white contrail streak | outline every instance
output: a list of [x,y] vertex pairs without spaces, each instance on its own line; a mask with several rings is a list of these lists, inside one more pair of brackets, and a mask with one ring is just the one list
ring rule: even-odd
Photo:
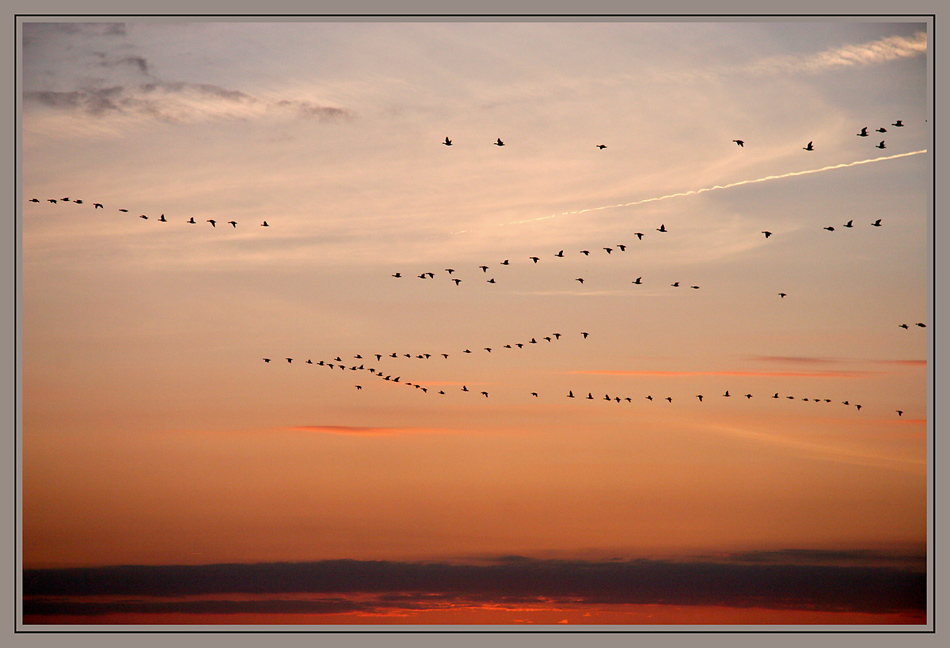
[[751,180],[746,180],[677,193],[620,204],[589,208],[531,219],[509,222],[500,225],[510,225],[527,223],[609,209],[637,206],[642,204],[718,190],[726,189],[744,185],[791,177],[811,174],[849,167],[894,159],[926,153],[926,149],[916,151],[828,166],[820,168],[768,176]]

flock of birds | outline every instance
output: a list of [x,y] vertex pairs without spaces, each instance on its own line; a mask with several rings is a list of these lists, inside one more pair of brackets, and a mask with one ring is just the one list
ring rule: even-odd
[[[321,360],[314,362],[308,358],[303,364],[320,366],[332,369],[369,372],[374,377],[394,383],[402,383],[428,394],[429,388],[418,382],[401,381],[401,375],[380,371],[363,363],[358,364],[345,362],[340,355],[331,360]],[[412,358],[426,360],[440,356],[447,361],[450,353],[392,353],[386,354],[370,354],[379,362],[386,358]],[[604,394],[603,399],[596,399],[589,390],[586,397],[575,396],[573,388],[564,397],[572,399],[600,400],[618,403],[624,402],[633,403],[633,397]],[[537,337],[532,337],[528,342],[509,343],[497,348],[510,349],[525,347],[540,343]],[[627,250],[628,244],[616,244],[600,248],[609,256],[616,250],[623,254]],[[50,198],[46,201],[53,204],[65,203],[84,204],[82,199]],[[444,268],[450,280],[457,286],[463,281],[460,277],[453,276],[456,272],[455,268]],[[559,332],[538,337],[549,344],[563,337]],[[437,273],[425,271],[415,276],[422,280],[434,279]],[[833,399],[801,397],[801,401],[832,403]],[[664,223],[654,229],[663,235],[669,232]],[[868,128],[864,127],[856,134],[861,137],[869,137]],[[542,260],[540,256],[527,256],[534,266]],[[551,258],[565,258],[565,249],[553,254]],[[485,276],[491,266],[483,264],[478,267]],[[633,233],[639,242],[643,240],[645,233],[638,231]],[[97,202],[92,202],[93,209],[104,209],[104,204]],[[746,141],[739,139],[731,140],[740,147],[744,147]],[[503,267],[511,265],[511,259],[505,259],[498,264]],[[447,136],[442,143],[446,146],[453,146],[452,140]],[[652,394],[645,394],[642,399],[651,402],[655,399]],[[588,257],[592,250],[582,249],[577,253]],[[630,282],[635,285],[643,285],[641,276]],[[774,235],[771,231],[761,231],[767,240]],[[499,137],[493,144],[499,147],[506,145]],[[205,220],[214,228],[218,221],[213,218]],[[811,141],[803,148],[807,151],[815,150]],[[169,222],[162,213],[156,220],[163,223]],[[876,227],[881,227],[881,218],[869,223]],[[479,349],[491,354],[494,347],[480,347]],[[848,228],[855,227],[852,219],[841,227]],[[197,224],[193,216],[183,222],[187,224]],[[495,276],[490,276],[485,282],[491,284],[496,283]],[[656,399],[673,403],[673,396]],[[433,393],[446,396],[446,391],[433,389]],[[236,229],[238,222],[230,219],[227,223]],[[836,227],[829,225],[822,228],[833,233]],[[398,279],[404,276],[401,272],[395,272],[391,276]],[[460,392],[470,392],[466,384],[462,384]],[[703,403],[705,395],[695,394],[698,401]],[[467,347],[460,354],[470,354],[475,353]],[[533,390],[529,395],[539,399],[539,392]],[[488,399],[490,393],[482,390],[479,394]],[[784,395],[787,400],[799,400],[796,396]],[[577,277],[576,281],[584,285],[585,277]],[[897,120],[892,126],[903,127],[901,120]],[[586,340],[590,334],[584,331],[579,334]],[[916,322],[917,327],[926,328],[926,323]],[[147,214],[140,214],[139,219],[149,220]],[[910,326],[903,322],[899,327],[908,330]],[[730,391],[726,390],[721,397],[731,397]],[[881,126],[876,132],[884,133],[888,130]],[[885,145],[883,139],[876,147],[883,149]],[[681,287],[680,281],[675,281],[670,286]],[[753,394],[748,393],[743,396],[748,400],[753,398]],[[772,399],[780,399],[780,393],[772,394]],[[597,148],[603,150],[608,146],[598,143]],[[33,197],[29,202],[40,203],[40,199]],[[265,219],[259,226],[270,227]],[[778,292],[780,298],[785,298],[788,293]],[[364,356],[357,354],[353,359],[362,360]],[[294,358],[286,357],[286,363],[291,364]],[[863,405],[855,403],[855,407],[859,412]],[[118,212],[129,213],[129,209],[121,208]],[[270,363],[273,359],[264,357],[264,363]],[[690,289],[700,289],[699,285],[690,285]],[[356,384],[356,390],[362,390],[362,384]],[[851,405],[850,400],[844,400],[843,405]],[[903,410],[896,410],[899,417],[903,414]]]
[[[85,202],[81,199],[72,199],[69,197],[62,198],[50,198],[45,201],[54,204],[63,204],[70,203],[82,205]],[[154,221],[165,223],[170,222],[163,213]],[[104,204],[97,202],[93,202],[93,209],[104,209]],[[198,224],[192,215],[188,220],[183,221],[187,224]],[[207,219],[206,222],[211,224],[212,227],[216,227],[217,219]],[[230,220],[225,223],[230,224],[236,229],[238,223],[234,220]],[[34,203],[38,203],[43,202],[39,199],[34,197],[28,201]],[[140,214],[139,219],[148,220],[149,216],[145,214]],[[269,227],[269,223],[265,220],[259,225],[263,227]],[[117,211],[124,213],[129,213],[129,209],[121,208]]]

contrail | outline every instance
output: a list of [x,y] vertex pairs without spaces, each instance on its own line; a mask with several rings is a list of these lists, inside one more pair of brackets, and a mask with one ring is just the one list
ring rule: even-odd
[[620,204],[589,208],[531,219],[509,222],[501,225],[520,224],[550,219],[564,216],[568,216],[609,209],[637,206],[642,204],[718,190],[726,189],[744,185],[791,177],[811,174],[910,156],[926,153],[926,149],[916,151],[828,166],[820,168],[768,176],[751,180],[746,180],[677,193]]

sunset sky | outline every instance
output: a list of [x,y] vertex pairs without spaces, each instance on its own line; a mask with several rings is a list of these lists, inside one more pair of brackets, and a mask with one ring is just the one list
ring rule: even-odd
[[919,624],[927,622],[922,582],[927,548],[928,342],[932,334],[932,114],[927,79],[928,25],[923,18],[884,22],[856,19],[821,22],[553,21],[188,22],[183,19],[72,23],[21,20],[22,554],[26,623],[536,624]]

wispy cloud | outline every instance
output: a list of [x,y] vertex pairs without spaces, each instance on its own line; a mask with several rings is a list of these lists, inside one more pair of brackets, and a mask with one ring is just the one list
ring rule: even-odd
[[438,433],[448,431],[443,429],[429,428],[398,428],[376,427],[343,426],[331,425],[307,425],[303,426],[295,426],[287,429],[295,431],[342,435],[369,436],[383,436],[417,434],[425,434]]
[[815,74],[834,69],[870,65],[876,65],[900,59],[919,56],[927,52],[927,32],[920,31],[910,37],[900,36],[893,36],[866,43],[842,46],[807,56],[780,56],[765,58],[746,68],[746,72],[764,75],[779,73],[798,73]]
[[785,377],[808,378],[852,378],[867,377],[879,374],[881,372],[863,371],[815,371],[811,372],[793,371],[661,371],[639,370],[578,370],[564,373],[580,375],[603,375],[637,377],[642,376],[678,378],[690,378],[700,376],[757,377]]

